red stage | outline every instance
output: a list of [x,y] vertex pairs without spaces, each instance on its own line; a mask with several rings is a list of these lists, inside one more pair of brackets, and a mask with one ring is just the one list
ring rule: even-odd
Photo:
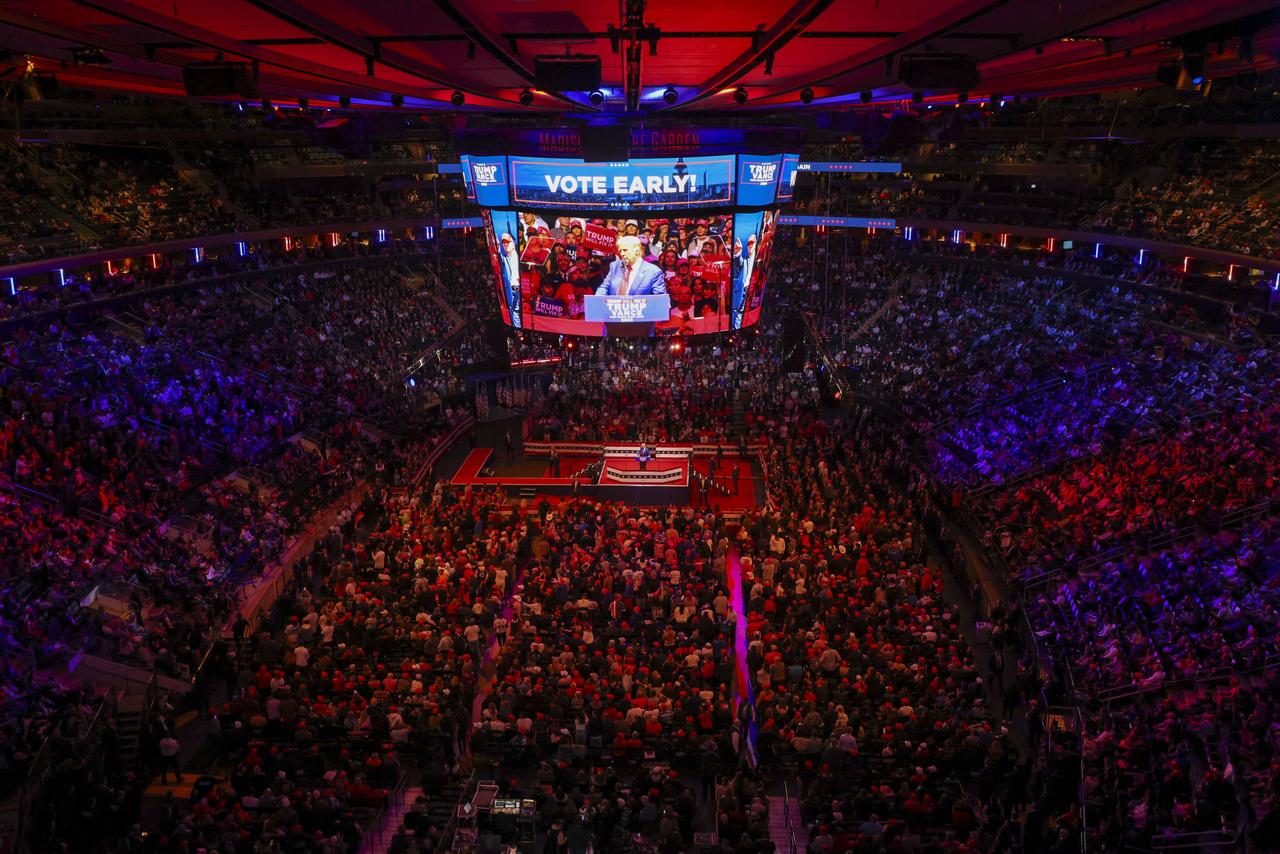
[[[532,488],[538,497],[558,498],[573,494],[575,475],[580,474],[577,487],[579,494],[644,506],[680,504],[711,505],[726,510],[749,510],[758,507],[755,485],[760,474],[751,457],[725,453],[717,465],[714,479],[709,477],[713,456],[695,457],[691,467],[688,455],[657,457],[649,461],[642,477],[639,461],[631,455],[612,455],[605,458],[604,471],[600,469],[601,454],[583,454],[581,444],[573,446],[579,453],[562,453],[560,457],[560,477],[552,477],[549,459],[538,475],[529,475],[529,464],[504,466],[492,448],[478,448],[470,452],[450,481],[453,485],[501,487],[517,495]],[[547,453],[545,444],[525,457],[529,461]],[[493,468],[492,474],[480,474],[487,467]],[[641,477],[628,478],[629,472]],[[663,446],[655,446],[655,451],[660,452]]]

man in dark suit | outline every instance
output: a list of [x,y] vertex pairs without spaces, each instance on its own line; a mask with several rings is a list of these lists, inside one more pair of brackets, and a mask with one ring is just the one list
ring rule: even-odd
[[612,296],[635,295],[657,295],[666,293],[665,273],[655,265],[645,261],[643,244],[638,237],[624,235],[618,238],[616,243],[618,257],[610,266],[601,284],[596,291],[596,295]]
[[637,453],[637,458],[639,462],[639,467],[641,471],[647,470],[647,466],[652,457],[652,449],[643,441]]

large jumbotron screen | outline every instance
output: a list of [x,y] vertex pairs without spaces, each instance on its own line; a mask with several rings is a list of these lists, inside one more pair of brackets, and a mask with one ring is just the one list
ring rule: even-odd
[[664,158],[613,163],[511,157],[463,158],[469,194],[485,207],[484,216],[502,320],[515,328],[579,335],[643,334],[664,335],[712,333],[746,328],[759,321],[780,200],[790,197],[792,156],[728,155],[716,157]]

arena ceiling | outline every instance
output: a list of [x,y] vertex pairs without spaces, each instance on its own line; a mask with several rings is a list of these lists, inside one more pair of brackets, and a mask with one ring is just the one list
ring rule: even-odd
[[[0,81],[12,83],[29,67],[55,73],[64,86],[157,95],[183,96],[182,68],[190,63],[222,59],[250,64],[259,95],[285,105],[305,97],[313,106],[336,106],[344,95],[354,105],[452,109],[455,90],[465,96],[464,110],[648,112],[803,108],[802,91],[812,89],[811,109],[864,102],[868,90],[875,103],[896,102],[912,93],[898,78],[898,60],[906,54],[956,54],[975,58],[983,80],[968,96],[1069,94],[1154,86],[1159,65],[1178,62],[1189,52],[1203,57],[1209,79],[1275,66],[1280,45],[1280,18],[1274,0],[1248,0],[1211,4],[1196,0],[969,0],[621,0],[213,0],[0,0],[0,51],[8,52]],[[535,89],[535,57],[570,53],[601,58],[603,103],[593,104],[587,92],[532,92],[531,104],[521,105],[521,91]],[[926,99],[954,100],[957,91],[925,90]],[[661,97],[669,85],[678,93],[672,104]],[[733,97],[740,87],[747,91],[744,105]]]

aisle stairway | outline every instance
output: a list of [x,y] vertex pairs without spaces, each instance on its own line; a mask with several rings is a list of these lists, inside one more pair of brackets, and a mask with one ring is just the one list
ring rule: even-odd
[[379,825],[364,836],[358,850],[360,854],[386,854],[396,834],[401,828],[405,814],[409,812],[417,799],[424,791],[421,785],[402,789],[387,806]]
[[749,404],[749,397],[746,391],[740,388],[735,391],[732,404],[731,433],[735,435],[743,435],[746,431],[746,414]]
[[[807,851],[807,834],[802,823],[798,802],[792,798],[789,802],[783,795],[773,795],[768,798],[769,806],[769,823],[770,839],[774,843],[776,854],[793,854]],[[790,812],[790,826],[788,822],[788,805]]]
[[116,717],[116,728],[121,767],[135,770],[137,767],[144,725],[145,697],[137,692],[123,696],[118,702]]

